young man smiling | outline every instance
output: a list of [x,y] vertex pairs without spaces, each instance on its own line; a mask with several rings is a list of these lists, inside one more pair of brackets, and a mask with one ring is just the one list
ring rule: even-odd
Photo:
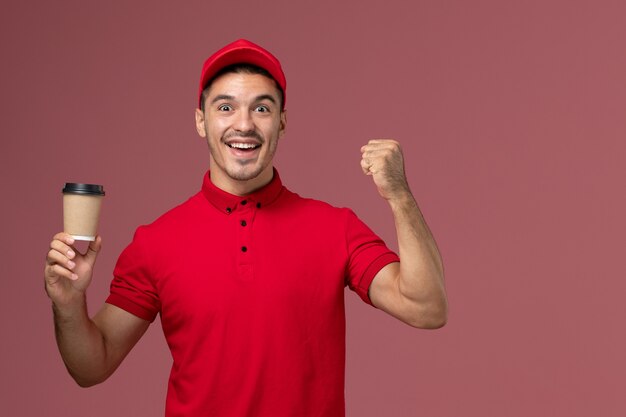
[[166,404],[166,417],[183,416],[344,416],[345,322],[343,291],[347,285],[366,302],[417,328],[443,327],[448,314],[441,259],[432,236],[409,189],[404,173],[402,151],[394,140],[372,140],[362,147],[361,169],[372,178],[381,196],[389,202],[397,230],[400,258],[349,210],[301,197],[285,188],[272,162],[279,141],[286,129],[286,81],[278,60],[264,48],[242,39],[213,54],[203,66],[195,128],[207,140],[210,152],[210,168],[203,180],[202,190],[149,225],[139,227],[131,243],[119,257],[107,302],[93,318],[88,317],[85,298],[101,242],[99,236],[84,255],[75,251],[72,237],[59,232],[50,244],[45,271],[46,290],[52,301],[58,346],[70,374],[82,387],[100,383],[110,376],[158,314],[173,358]]
[[245,195],[269,183],[273,175],[272,162],[279,140],[284,134],[286,123],[286,114],[282,108],[283,96],[274,80],[245,66],[230,66],[221,72],[204,91],[202,109],[196,109],[196,127],[199,135],[207,139],[210,153],[211,181],[219,188],[232,194]]

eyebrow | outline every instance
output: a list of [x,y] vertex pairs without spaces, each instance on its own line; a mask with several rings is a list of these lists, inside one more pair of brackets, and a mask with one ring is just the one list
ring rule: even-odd
[[221,94],[223,95],[218,95],[212,99],[211,104],[213,104],[221,100],[234,100],[235,97],[233,96],[227,95]]
[[[234,96],[224,94],[220,94],[215,97],[211,100],[211,104],[213,104],[219,101],[224,100],[235,100]],[[275,104],[276,104],[276,99],[272,96],[268,94],[263,94],[261,95],[260,95],[255,98],[255,102],[260,102],[258,101],[266,100],[270,101]]]
[[276,101],[273,96],[272,96],[268,94],[262,94],[264,95],[257,96],[255,101],[259,101],[266,100],[270,101],[275,104],[276,104]]

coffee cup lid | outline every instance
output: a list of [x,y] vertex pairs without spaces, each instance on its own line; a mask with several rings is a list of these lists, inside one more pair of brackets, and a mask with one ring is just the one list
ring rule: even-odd
[[97,195],[104,196],[105,194],[104,190],[102,185],[93,184],[71,183],[66,183],[62,191],[63,193],[74,194],[80,194]]

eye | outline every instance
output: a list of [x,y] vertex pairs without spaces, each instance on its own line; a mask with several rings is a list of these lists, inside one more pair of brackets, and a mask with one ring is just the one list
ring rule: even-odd
[[257,112],[259,112],[263,113],[268,112],[270,111],[268,106],[264,105],[260,105],[255,108],[256,113]]
[[232,106],[228,104],[223,104],[218,107],[219,112],[220,111],[222,111],[226,112],[231,111],[233,110]]

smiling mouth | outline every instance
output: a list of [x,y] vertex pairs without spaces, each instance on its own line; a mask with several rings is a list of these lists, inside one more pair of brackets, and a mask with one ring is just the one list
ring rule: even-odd
[[246,143],[227,143],[226,145],[231,148],[234,149],[247,151],[256,149],[262,146],[260,144]]

